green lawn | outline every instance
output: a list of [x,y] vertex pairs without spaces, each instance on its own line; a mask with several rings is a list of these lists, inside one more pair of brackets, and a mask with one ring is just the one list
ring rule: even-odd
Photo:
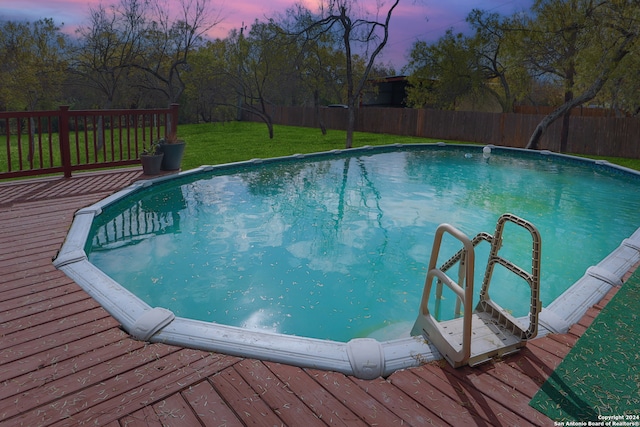
[[[199,166],[229,163],[259,158],[268,158],[284,156],[300,153],[320,152],[345,148],[346,131],[329,130],[325,136],[316,128],[310,128],[274,125],[274,139],[269,139],[267,129],[263,123],[247,122],[228,122],[222,123],[179,125],[179,137],[185,140],[187,144],[182,165],[183,170],[192,169]],[[353,147],[395,144],[430,143],[441,141],[437,139],[355,132]],[[584,156],[606,160],[633,169],[640,170],[640,159],[630,159],[606,157]],[[82,154],[81,162],[90,162],[103,159],[103,153],[96,154],[91,152],[88,159],[83,158],[88,154]],[[48,139],[44,145],[44,167],[50,166]],[[0,172],[8,170],[6,156],[0,156]],[[58,150],[53,149],[53,165],[60,165]],[[28,169],[27,152],[23,152],[24,168]],[[52,134],[52,146],[57,147],[57,134]],[[12,143],[12,157],[16,156],[17,144]],[[17,169],[17,158],[12,160],[13,170]],[[72,157],[75,158],[75,148],[72,146]],[[465,143],[461,141],[444,141],[452,143]],[[131,158],[131,153],[127,153],[123,158]],[[26,138],[23,142],[23,150],[26,149]],[[35,166],[38,167],[39,159],[35,159]],[[112,157],[109,150],[106,158]],[[125,146],[124,150],[133,150]],[[119,152],[114,156],[119,159]],[[107,141],[111,135],[107,133]]]
[[601,160],[606,160],[611,163],[615,164],[631,169],[640,170],[640,159],[636,159],[616,157],[597,156],[587,155],[579,155],[579,156],[592,159]]
[[[274,125],[274,139],[269,140],[267,129],[263,123],[247,122],[229,122],[179,126],[179,137],[187,142],[182,168],[186,170],[205,164],[220,164],[248,160],[255,158],[268,158],[284,156],[300,153],[320,152],[345,148],[346,131],[328,130],[326,135],[322,135],[320,129]],[[399,143],[403,144],[436,142],[442,140],[401,136],[355,132],[353,147],[380,145]]]
[[[263,123],[247,122],[229,122],[179,126],[179,136],[187,142],[182,168],[186,170],[203,165],[221,164],[260,158],[267,158],[284,156],[300,153],[319,152],[345,148],[346,131],[328,130],[327,135],[322,135],[320,129],[274,125],[274,138],[270,141],[266,127]],[[353,147],[394,144],[431,143],[443,140],[437,139],[355,132]],[[640,159],[631,159],[608,157],[584,156],[608,161],[632,169],[640,170]],[[461,141],[444,141],[454,143],[466,143]]]

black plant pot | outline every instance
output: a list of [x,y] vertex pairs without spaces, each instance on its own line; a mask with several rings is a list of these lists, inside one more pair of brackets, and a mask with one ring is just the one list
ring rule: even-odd
[[160,151],[164,152],[164,157],[162,161],[161,169],[171,171],[180,169],[185,147],[185,141],[179,141],[179,142],[168,144],[160,144]]
[[163,152],[159,154],[147,155],[141,155],[140,159],[142,166],[144,175],[156,175],[160,174],[161,170],[161,166],[164,155]]

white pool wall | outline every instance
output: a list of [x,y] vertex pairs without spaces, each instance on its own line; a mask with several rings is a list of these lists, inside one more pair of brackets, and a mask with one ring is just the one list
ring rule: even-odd
[[[90,263],[84,249],[94,218],[101,214],[103,208],[140,189],[176,177],[237,165],[246,165],[289,158],[313,157],[335,153],[372,150],[372,146],[348,150],[334,150],[328,153],[318,153],[263,160],[259,159],[217,166],[205,166],[174,175],[139,181],[91,206],[77,211],[67,237],[53,263],[97,301],[136,339],[282,363],[303,367],[335,371],[365,379],[385,377],[398,370],[421,365],[442,358],[437,349],[422,338],[408,336],[381,342],[371,338],[356,338],[347,343],[252,330],[178,317],[165,308],[151,307]],[[551,333],[564,333],[584,315],[589,308],[600,301],[612,287],[621,285],[623,276],[640,261],[640,227],[599,263],[586,270],[585,275],[555,300],[543,309],[540,315],[538,337]],[[640,175],[638,172],[600,161],[592,162]],[[590,160],[543,151],[540,155],[562,156],[588,162]],[[493,149],[532,152],[527,150],[489,146]],[[463,145],[468,150],[480,149],[484,147]],[[518,320],[524,325],[528,325],[528,316]],[[411,145],[444,146],[444,143]],[[397,145],[380,147],[386,149],[402,147]],[[420,302],[416,300],[416,316]]]

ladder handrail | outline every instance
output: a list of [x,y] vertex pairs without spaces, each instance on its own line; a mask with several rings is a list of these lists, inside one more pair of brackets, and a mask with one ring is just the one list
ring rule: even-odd
[[[439,269],[444,272],[448,271],[452,267],[460,261],[459,270],[463,270],[465,263],[464,254],[466,249],[463,247],[448,260],[444,263],[443,263]],[[481,242],[484,241],[491,243],[493,236],[485,232],[481,232],[472,239],[471,238],[471,243],[474,248]],[[441,295],[441,284],[439,284],[437,289],[436,298],[436,305],[435,318],[439,320],[440,316],[440,305],[439,303]],[[460,317],[460,309],[461,299],[457,298],[454,313],[455,318]],[[460,279],[458,283],[462,282]]]
[[[429,311],[428,302],[434,278],[438,277],[438,291],[440,295],[442,283],[448,286],[457,296],[464,306],[463,325],[463,336],[462,349],[455,352],[455,362],[461,362],[470,358],[471,348],[471,340],[473,301],[474,270],[475,260],[474,247],[470,239],[463,233],[449,224],[443,223],[436,230],[433,247],[429,263],[428,273],[425,282],[424,290],[420,306],[420,312],[423,316],[432,317]],[[440,269],[436,267],[439,252],[443,236],[445,232],[451,235],[463,244],[461,258],[464,262],[464,268],[460,270],[459,284],[455,282]]]
[[[510,353],[525,345],[526,341],[537,334],[537,321],[541,306],[539,296],[541,239],[538,230],[530,223],[514,215],[506,213],[500,216],[493,236],[487,233],[481,233],[472,239],[449,224],[441,224],[436,231],[418,317],[411,331],[411,335],[421,335],[432,343],[448,361],[454,367],[481,363],[493,357]],[[489,286],[496,263],[501,265],[525,280],[531,288],[530,325],[525,332],[519,322],[489,297]],[[502,246],[502,236],[505,224],[509,221],[525,228],[531,233],[533,242],[532,257],[532,268],[530,273],[497,254]],[[430,314],[428,306],[433,284],[437,278],[435,314],[438,318],[443,285],[446,285],[456,296],[456,317],[460,316],[460,304],[464,304],[463,317],[441,322]],[[478,304],[473,308],[473,297],[475,246],[482,241],[488,241],[491,247]],[[463,248],[438,268],[436,266],[444,233],[448,233],[463,243]],[[450,278],[445,272],[458,263],[458,283]],[[475,341],[472,349],[472,333]]]
[[[463,254],[465,250],[464,248],[455,253],[451,258],[441,265],[440,270],[445,272],[453,266],[459,261],[460,261]],[[492,242],[493,236],[486,232],[481,232],[476,235],[472,240],[471,238],[471,243],[474,248],[483,241]]]
[[[540,279],[541,235],[535,226],[529,222],[510,213],[504,213],[498,220],[493,238],[496,240],[492,244],[485,274],[479,296],[480,304],[492,302],[489,296],[489,287],[495,264],[498,263],[526,281],[531,290],[529,317],[529,327],[524,332],[526,339],[534,338],[537,334],[538,320],[538,316],[542,308],[542,304],[539,297]],[[506,222],[511,222],[524,228],[531,234],[532,240],[532,256],[531,273],[527,271],[498,255],[498,251],[502,245],[502,236]]]
[[[498,263],[526,281],[531,291],[529,317],[529,326],[524,333],[527,339],[531,339],[537,335],[538,317],[542,305],[539,298],[541,238],[539,231],[533,224],[519,217],[509,213],[505,213],[498,218],[494,235],[482,231],[470,241],[474,247],[483,241],[491,243],[491,252],[488,260],[484,278],[480,292],[480,302],[485,303],[491,301],[488,295],[488,291],[493,270],[493,266]],[[511,222],[526,229],[532,235],[532,266],[530,273],[506,259],[497,255],[502,243],[502,233],[507,222]],[[440,266],[440,270],[445,272],[461,260],[465,249],[461,249],[448,260]],[[456,306],[456,316],[459,311]]]

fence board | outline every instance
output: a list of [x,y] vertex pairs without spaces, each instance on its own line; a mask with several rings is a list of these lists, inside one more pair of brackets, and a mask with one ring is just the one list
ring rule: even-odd
[[[421,109],[367,107],[356,110],[356,131],[456,140],[524,148],[537,125],[546,116],[538,114],[467,112]],[[570,117],[567,151],[571,153],[634,158],[640,158],[640,118],[595,116],[583,109]],[[275,124],[312,127],[320,127],[320,117],[328,129],[346,130],[348,110],[342,108],[320,108],[318,113],[313,107],[276,107],[271,112]],[[542,136],[538,148],[559,152],[562,121],[558,120],[549,127]],[[243,120],[256,121],[261,119],[244,112]]]

